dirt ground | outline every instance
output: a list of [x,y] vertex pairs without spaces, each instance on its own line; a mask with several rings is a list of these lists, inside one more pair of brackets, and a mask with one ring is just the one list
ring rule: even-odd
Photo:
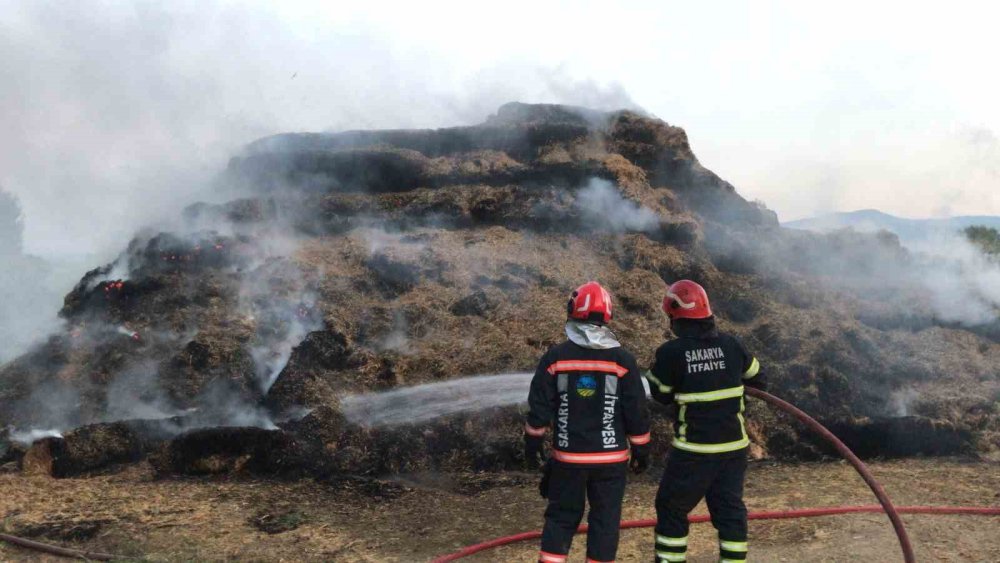
[[[130,561],[336,561],[341,562],[422,561],[486,539],[540,527],[543,505],[531,474],[413,475],[391,482],[358,480],[329,483],[310,481],[280,482],[239,477],[154,480],[148,466],[136,464],[113,474],[64,480],[8,474],[0,475],[0,526],[9,533],[32,536],[40,541],[117,554]],[[885,516],[872,514],[751,523],[751,559],[759,561],[893,561],[899,558],[894,536]],[[874,463],[873,469],[898,504],[1000,506],[1000,464],[956,460],[925,459]],[[873,497],[848,465],[840,463],[792,464],[752,463],[747,482],[747,502],[752,511],[873,503]],[[1000,561],[1000,517],[958,516],[907,516],[906,520],[920,561]],[[652,518],[656,474],[634,478],[627,491],[625,519]],[[619,561],[649,561],[652,535],[648,529],[623,532]],[[694,526],[689,560],[699,562],[715,561],[715,535],[709,524]],[[469,561],[532,561],[538,546],[531,542],[490,551]],[[37,554],[0,543],[0,561],[40,560]],[[583,537],[575,543],[571,561],[583,561]]]

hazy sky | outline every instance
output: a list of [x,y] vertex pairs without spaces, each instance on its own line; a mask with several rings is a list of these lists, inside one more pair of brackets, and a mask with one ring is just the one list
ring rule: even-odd
[[996,74],[1000,9],[955,2],[915,8],[912,2],[732,2],[636,2],[623,7],[606,2],[498,2],[489,4],[417,2],[283,2],[270,5],[221,2],[49,2],[0,0],[0,185],[20,196],[26,213],[27,249],[51,257],[120,250],[138,225],[174,211],[203,193],[206,179],[243,143],[270,132],[375,127],[441,126],[479,122],[506,100],[549,101],[611,107],[632,104],[686,129],[699,158],[751,199],[760,199],[787,220],[825,211],[875,207],[898,215],[1000,214],[1000,77]]

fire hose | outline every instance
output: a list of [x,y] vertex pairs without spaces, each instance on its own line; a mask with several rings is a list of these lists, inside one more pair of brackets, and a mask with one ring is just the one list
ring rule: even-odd
[[96,561],[111,561],[121,559],[121,557],[107,554],[81,551],[50,545],[11,535],[0,533],[0,541],[4,541],[14,545],[40,552],[62,557]]
[[[980,507],[940,507],[918,506],[895,507],[883,488],[867,467],[843,442],[816,420],[790,403],[758,389],[747,387],[745,393],[764,401],[791,415],[819,434],[833,445],[842,456],[854,467],[871,489],[881,505],[819,508],[762,512],[750,512],[747,518],[752,520],[802,518],[854,513],[886,513],[897,535],[905,563],[915,563],[915,558],[911,542],[899,514],[957,514],[1000,515],[1000,508]],[[541,531],[531,531],[491,540],[466,547],[457,552],[437,557],[431,563],[447,563],[484,551],[512,543],[541,538]],[[623,529],[654,527],[657,520],[643,520],[624,521],[619,525]],[[696,515],[688,518],[693,524],[710,521],[707,515]],[[588,527],[585,523],[578,528],[577,533],[586,533]]]

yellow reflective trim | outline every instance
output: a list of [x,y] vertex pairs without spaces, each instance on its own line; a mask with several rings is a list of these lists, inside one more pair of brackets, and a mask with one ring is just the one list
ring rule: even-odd
[[742,378],[745,380],[751,379],[759,373],[760,369],[760,365],[757,359],[754,357],[751,365],[743,375]]
[[648,370],[644,373],[644,377],[649,381],[651,385],[656,385],[657,389],[661,393],[667,394],[673,392],[673,387],[663,384],[659,379],[654,376],[650,370]]
[[713,391],[707,392],[693,393],[675,394],[675,400],[679,403],[702,402],[716,401],[733,398],[742,397],[744,393],[744,388],[741,384],[741,386]]
[[655,535],[656,543],[672,547],[686,547],[688,543],[688,537],[677,538],[669,537],[657,534]]
[[686,413],[687,405],[681,405],[678,413],[678,417],[681,424],[678,432],[678,436],[682,439],[686,438],[687,432],[687,428]]
[[718,560],[722,563],[745,563],[746,559],[724,559],[725,558]]
[[686,562],[686,553],[677,553],[656,551],[656,555],[661,561],[676,562]]
[[672,444],[675,448],[697,453],[722,453],[739,450],[748,446],[749,442],[748,438],[744,438],[740,440],[732,442],[715,444],[701,444],[688,442],[679,438],[675,438]]
[[748,552],[748,542],[740,542],[728,541],[720,540],[720,548],[723,550],[737,552]]

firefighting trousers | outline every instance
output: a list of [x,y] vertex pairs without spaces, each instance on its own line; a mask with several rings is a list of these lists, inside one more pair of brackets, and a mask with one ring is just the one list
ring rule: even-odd
[[743,500],[743,490],[747,461],[745,450],[726,455],[698,454],[672,449],[669,456],[656,498],[657,524],[655,530],[656,562],[682,562],[686,560],[687,542],[689,528],[688,515],[704,497],[708,506],[712,523],[718,532],[721,562],[745,561],[747,556],[747,512]]
[[618,544],[622,502],[626,485],[626,463],[616,463],[601,467],[578,467],[553,460],[549,488],[548,506],[545,512],[545,524],[543,529],[539,561],[558,563],[565,561],[570,549],[573,537],[581,521],[587,502],[591,505],[588,516],[587,553],[588,561],[610,562],[615,560]]

